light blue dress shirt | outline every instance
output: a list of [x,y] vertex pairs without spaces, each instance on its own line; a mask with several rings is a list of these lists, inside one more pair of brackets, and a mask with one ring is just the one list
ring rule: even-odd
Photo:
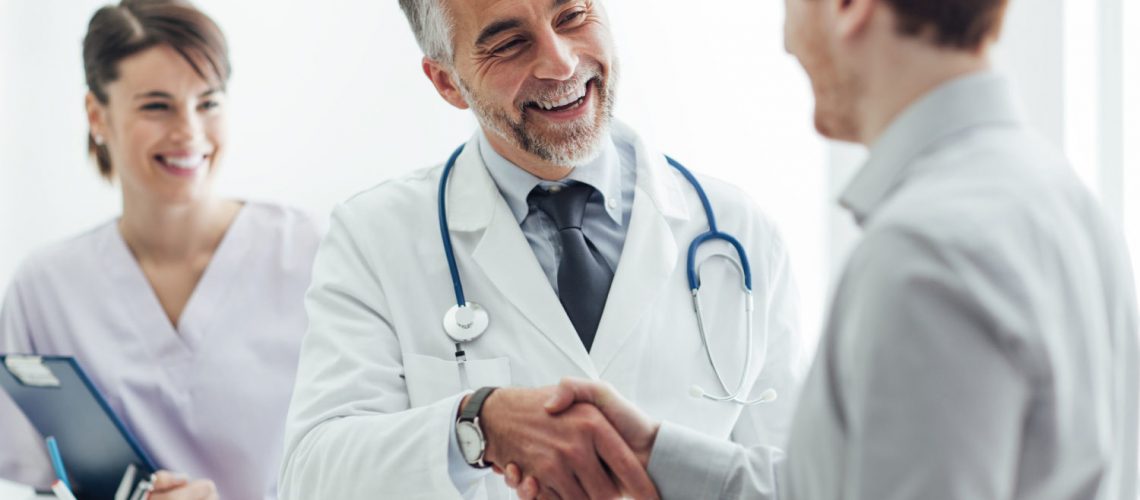
[[600,155],[590,163],[574,168],[566,178],[558,181],[545,181],[513,164],[493,149],[485,134],[481,133],[479,137],[480,154],[491,176],[519,224],[540,265],[557,294],[557,271],[562,249],[556,226],[548,215],[529,204],[527,197],[536,186],[549,191],[574,183],[588,184],[596,190],[587,202],[581,229],[585,236],[594,244],[612,271],[616,271],[631,215],[636,177],[636,165],[633,144],[616,144],[611,140],[606,141]]
[[[479,133],[480,155],[496,185],[518,223],[554,291],[558,293],[557,272],[562,250],[557,228],[549,216],[529,204],[527,197],[536,186],[549,191],[574,183],[588,184],[596,190],[587,202],[582,223],[583,234],[593,243],[612,270],[617,271],[631,216],[636,182],[636,158],[634,145],[607,140],[599,156],[591,162],[573,169],[567,177],[558,181],[545,181],[515,165],[495,151],[484,133]],[[453,420],[450,432],[449,459],[449,473],[458,490],[465,492],[488,472],[468,466],[459,448]]]

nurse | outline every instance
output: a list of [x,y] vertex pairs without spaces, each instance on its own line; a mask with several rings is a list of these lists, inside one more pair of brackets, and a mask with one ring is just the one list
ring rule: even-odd
[[[299,211],[283,206],[222,198],[211,189],[226,150],[226,86],[230,71],[226,40],[213,20],[183,1],[127,1],[98,10],[90,22],[82,50],[88,88],[86,107],[90,128],[89,147],[101,174],[121,188],[123,214],[79,235],[39,251],[27,259],[7,291],[0,317],[0,352],[75,355],[114,410],[159,465],[182,474],[162,474],[152,500],[191,498],[276,498],[275,475],[281,453],[284,422],[302,335],[307,324],[302,302],[320,233],[314,221]],[[51,475],[39,437],[6,395],[0,402],[0,476],[38,484]]]

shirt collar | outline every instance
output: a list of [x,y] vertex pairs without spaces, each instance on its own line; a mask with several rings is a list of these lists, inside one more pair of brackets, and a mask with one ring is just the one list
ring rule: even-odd
[[970,128],[986,125],[1015,125],[1022,122],[1009,81],[1004,77],[988,70],[953,80],[928,93],[909,107],[894,120],[871,148],[869,158],[841,195],[839,202],[852,213],[861,226],[904,180],[908,169],[915,160],[947,137]]
[[536,186],[565,185],[572,181],[590,185],[602,195],[602,202],[608,216],[620,226],[623,222],[622,211],[622,180],[620,158],[612,137],[605,141],[601,152],[598,157],[586,164],[574,168],[567,177],[558,181],[545,181],[515,165],[494,150],[484,132],[478,132],[480,154],[491,176],[519,224],[523,223],[529,212],[527,197]]

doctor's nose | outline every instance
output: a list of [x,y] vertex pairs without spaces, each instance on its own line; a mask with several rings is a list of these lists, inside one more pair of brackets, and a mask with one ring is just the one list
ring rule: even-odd
[[558,80],[562,81],[570,79],[575,74],[579,60],[573,49],[572,44],[552,33],[536,41],[538,48],[537,55],[538,59],[534,73],[535,78],[549,80]]

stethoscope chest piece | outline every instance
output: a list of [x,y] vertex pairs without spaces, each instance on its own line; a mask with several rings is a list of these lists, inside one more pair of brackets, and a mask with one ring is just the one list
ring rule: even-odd
[[458,343],[473,341],[485,332],[489,324],[489,317],[486,311],[480,305],[468,301],[464,306],[455,305],[448,310],[443,319],[443,327],[448,336],[454,341]]

